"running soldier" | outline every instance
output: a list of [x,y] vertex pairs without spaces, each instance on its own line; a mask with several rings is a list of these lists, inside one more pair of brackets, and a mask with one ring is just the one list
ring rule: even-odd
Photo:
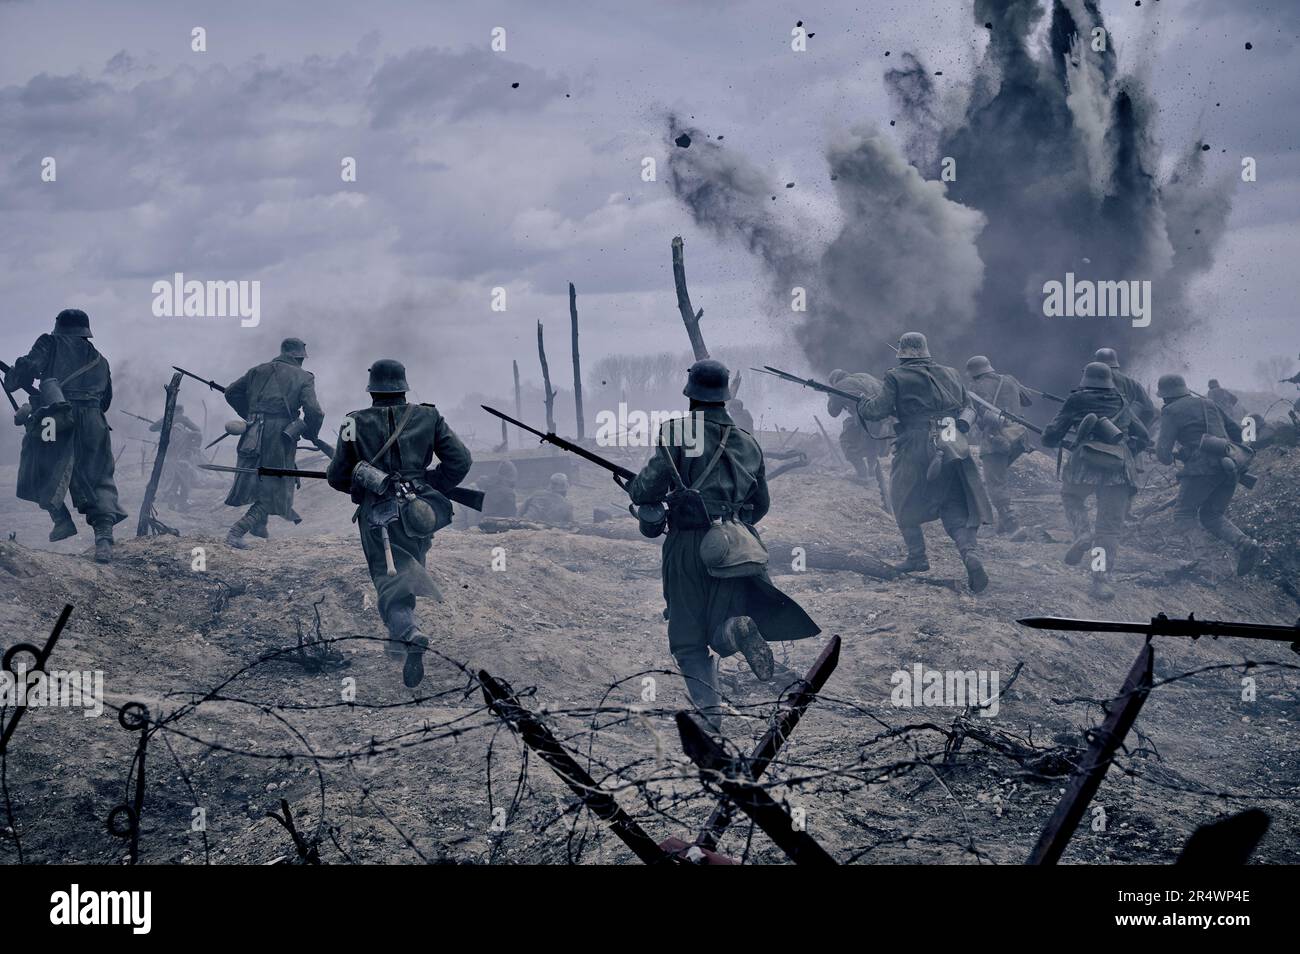
[[[990,412],[978,416],[980,456],[982,474],[989,498],[997,513],[997,533],[1010,535],[1012,540],[1020,541],[1027,538],[1014,514],[1009,485],[1009,469],[1018,457],[1032,449],[1025,426],[995,416]],[[1022,417],[1023,408],[1033,403],[1030,395],[1011,374],[997,373],[986,356],[976,354],[967,361],[965,368],[973,392],[996,407]]]
[[670,651],[683,675],[691,701],[715,730],[721,729],[722,704],[717,685],[717,658],[741,653],[759,680],[772,679],[775,663],[767,641],[798,640],[821,632],[800,606],[773,585],[763,565],[708,565],[700,547],[714,522],[726,520],[758,542],[753,526],[767,514],[770,503],[761,448],[752,435],[736,426],[727,409],[729,370],[717,360],[699,360],[689,370],[685,390],[697,435],[688,454],[683,424],[671,420],[663,425],[655,453],[627,488],[633,504],[651,506],[668,503],[667,534],[662,550],[662,575]]
[[40,335],[27,355],[16,359],[3,384],[7,391],[27,390],[32,399],[15,420],[25,426],[17,483],[17,498],[34,502],[49,513],[54,525],[48,537],[53,542],[73,536],[78,532],[64,499],[67,495],[95,532],[95,561],[106,564],[112,561],[113,526],[128,516],[120,507],[114,479],[115,465],[106,413],[113,401],[110,365],[89,340],[92,336],[88,315],[80,309],[66,309],[57,314],[53,333]]
[[978,594],[988,586],[988,577],[977,551],[978,526],[992,520],[992,508],[964,437],[956,426],[957,419],[973,417],[970,401],[957,371],[932,360],[925,335],[914,332],[902,334],[897,351],[899,364],[885,373],[879,395],[861,400],[856,412],[864,423],[895,417],[897,434],[891,468],[890,495],[897,523],[907,548],[907,560],[898,568],[906,573],[929,570],[922,524],[938,519],[955,544],[967,571],[970,589]]
[[1242,429],[1217,401],[1192,395],[1180,374],[1166,374],[1158,380],[1158,396],[1164,401],[1156,455],[1161,464],[1171,465],[1176,459],[1183,464],[1177,476],[1179,488],[1173,515],[1175,527],[1185,538],[1192,562],[1199,562],[1203,555],[1197,536],[1197,522],[1209,533],[1232,546],[1237,554],[1236,575],[1246,575],[1256,566],[1261,553],[1261,547],[1231,522],[1226,514],[1238,482],[1238,468],[1228,453],[1227,442],[1241,443]]
[[267,522],[271,514],[299,524],[301,517],[292,509],[296,478],[258,476],[257,467],[295,469],[298,438],[316,439],[324,419],[314,388],[314,376],[301,367],[307,355],[305,343],[296,337],[283,340],[279,357],[252,368],[225,390],[226,401],[248,424],[237,445],[239,472],[224,503],[230,506],[252,505],[227,533],[226,544],[245,550],[244,536],[247,532],[264,539],[269,536]]
[[330,487],[350,495],[359,508],[354,516],[359,528],[363,553],[378,596],[378,610],[390,637],[385,644],[385,655],[403,662],[403,682],[410,689],[424,680],[424,654],[430,642],[414,619],[417,595],[441,600],[441,594],[424,566],[434,533],[451,521],[451,505],[444,494],[459,485],[471,468],[471,454],[432,404],[408,404],[406,372],[402,362],[382,358],[370,367],[367,388],[373,404],[349,414],[326,474]]
[[[1090,566],[1090,595],[1103,601],[1115,598],[1108,580],[1116,564],[1118,544],[1130,495],[1135,491],[1137,476],[1135,453],[1149,444],[1148,431],[1116,387],[1110,366],[1096,361],[1086,366],[1078,389],[1073,390],[1043,434],[1043,446],[1051,448],[1070,447],[1071,453],[1062,473],[1062,499],[1073,540],[1064,557],[1066,565],[1077,566],[1090,549],[1099,548]],[[1091,525],[1087,505],[1088,497],[1097,497],[1095,531]],[[1065,444],[1070,429],[1077,429],[1073,445]]]
[[[201,428],[184,414],[184,406],[178,403],[174,407],[167,457],[164,462],[164,472],[158,498],[176,511],[185,512],[191,508],[190,494],[199,477],[197,466],[204,462],[201,455],[202,435]],[[162,433],[163,418],[153,422],[149,428],[151,432]]]
[[[858,419],[855,406],[839,396],[831,393],[828,397],[827,412],[830,417],[837,418],[845,411],[850,412],[843,423],[839,439],[841,451],[854,470],[859,481],[865,484],[870,479],[874,479],[880,494],[882,508],[888,513],[892,512],[888,486],[884,475],[881,460],[888,452],[889,442],[894,436],[892,425],[888,421],[876,423],[874,433]],[[862,397],[873,397],[880,393],[881,382],[867,372],[849,373],[841,369],[835,369],[830,374],[828,384]]]

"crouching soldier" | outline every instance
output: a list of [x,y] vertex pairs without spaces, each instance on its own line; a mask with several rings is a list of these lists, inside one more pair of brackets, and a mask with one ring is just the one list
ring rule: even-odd
[[1159,378],[1157,395],[1163,401],[1156,455],[1160,462],[1170,466],[1176,459],[1183,463],[1177,476],[1179,488],[1173,514],[1176,529],[1184,536],[1193,562],[1200,561],[1202,554],[1197,532],[1197,522],[1208,532],[1232,546],[1237,554],[1236,574],[1245,575],[1256,566],[1261,552],[1259,544],[1247,536],[1227,518],[1226,514],[1238,482],[1238,467],[1231,455],[1233,448],[1229,441],[1239,445],[1242,436],[1241,428],[1217,401],[1192,395],[1181,375],[1169,374]]
[[[649,506],[668,503],[667,534],[662,550],[662,574],[670,650],[685,679],[691,700],[716,731],[721,726],[721,709],[717,683],[717,658],[741,653],[760,681],[773,677],[774,663],[768,641],[803,639],[821,631],[797,604],[772,584],[766,571],[766,553],[752,527],[769,511],[769,497],[761,448],[752,435],[738,428],[726,409],[730,372],[719,361],[701,360],[690,368],[684,393],[690,400],[690,418],[664,423],[654,455],[626,488],[634,504]],[[733,533],[736,547],[715,547],[725,532]]]
[[[1116,562],[1118,544],[1130,495],[1136,491],[1137,472],[1134,454],[1149,445],[1148,431],[1115,385],[1110,366],[1096,360],[1086,366],[1078,389],[1073,390],[1043,434],[1043,446],[1058,449],[1058,470],[1060,466],[1060,448],[1070,446],[1071,454],[1061,474],[1063,507],[1074,539],[1063,559],[1067,565],[1076,566],[1095,545],[1102,551],[1091,564],[1090,596],[1109,601],[1115,594],[1108,581]],[[1091,527],[1086,503],[1093,494],[1097,497],[1095,530]],[[1077,429],[1073,445],[1064,443],[1071,428]]]
[[118,502],[109,426],[105,414],[112,402],[112,383],[109,363],[92,344],[89,318],[84,311],[69,308],[57,314],[53,332],[39,337],[28,354],[16,360],[4,383],[6,391],[27,390],[32,396],[31,405],[19,413],[25,426],[17,482],[17,498],[35,502],[49,513],[54,524],[48,538],[54,542],[78,533],[64,499],[69,493],[75,506],[94,530],[96,562],[112,562],[113,526],[127,517]]
[[564,473],[554,473],[549,479],[547,490],[532,494],[526,501],[519,515],[523,519],[536,521],[554,527],[566,527],[574,525],[574,514],[572,504],[567,500],[568,478]]
[[896,418],[896,438],[890,484],[890,496],[895,518],[907,548],[907,559],[899,568],[905,572],[929,570],[922,524],[938,519],[959,550],[972,592],[981,592],[988,586],[988,576],[977,554],[977,533],[981,524],[992,520],[992,508],[967,444],[956,428],[957,419],[974,418],[967,392],[957,372],[932,360],[925,335],[913,332],[901,336],[898,349],[899,364],[885,373],[879,394],[861,399],[856,414],[864,422]]
[[297,438],[316,439],[324,417],[315,393],[314,376],[301,367],[307,356],[305,343],[296,337],[283,340],[279,357],[252,368],[226,389],[225,400],[248,423],[237,447],[239,473],[224,502],[230,506],[252,505],[227,533],[226,544],[244,550],[244,534],[268,538],[268,517],[274,515],[297,524],[302,520],[293,508],[296,478],[258,476],[257,467],[295,469]]
[[373,405],[348,414],[326,476],[330,487],[349,494],[358,507],[354,517],[359,527],[363,552],[378,596],[378,608],[389,635],[385,651],[391,658],[404,661],[403,680],[408,689],[419,685],[424,675],[423,655],[428,644],[415,619],[416,596],[442,598],[424,566],[434,532],[451,521],[451,504],[445,496],[466,477],[472,462],[470,453],[432,404],[407,404],[405,367],[397,360],[381,359],[370,366],[368,388]]

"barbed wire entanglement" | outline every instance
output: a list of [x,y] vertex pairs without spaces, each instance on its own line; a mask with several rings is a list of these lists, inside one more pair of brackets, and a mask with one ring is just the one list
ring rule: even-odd
[[[264,699],[240,686],[268,667],[302,664],[302,638],[238,667],[209,688],[176,688],[156,698],[104,702],[121,729],[120,763],[86,765],[94,788],[123,794],[93,801],[98,820],[74,832],[40,821],[23,826],[25,779],[9,764],[23,734],[14,730],[0,758],[5,824],[0,851],[20,863],[78,842],[78,853],[134,864],[168,860],[179,836],[205,864],[234,858],[272,863],[349,863],[365,857],[382,830],[408,861],[423,863],[604,863],[667,860],[785,861],[793,849],[768,837],[773,817],[840,863],[876,861],[882,853],[906,849],[915,860],[984,863],[1013,860],[970,821],[1014,792],[1039,787],[1044,811],[1095,765],[1100,720],[1134,702],[1131,689],[1115,695],[1050,698],[1051,706],[1084,708],[1076,736],[1046,741],[993,724],[979,713],[990,701],[974,702],[945,719],[893,721],[894,709],[844,692],[821,666],[840,642],[833,637],[807,677],[788,679],[760,700],[724,696],[728,734],[710,743],[709,761],[683,751],[689,728],[676,707],[618,702],[646,678],[681,679],[674,669],[645,669],[593,689],[587,702],[549,703],[534,685],[517,688],[435,649],[433,688],[396,701]],[[1216,800],[1223,807],[1282,805],[1300,799],[1294,787],[1262,784],[1246,792],[1192,782],[1171,768],[1140,724],[1116,738],[1100,769],[1126,787]],[[1287,660],[1245,660],[1204,665],[1148,680],[1141,693],[1179,692],[1212,673],[1291,674],[1300,668]],[[484,787],[471,824],[439,824],[439,774],[480,771]],[[241,817],[222,800],[221,779],[265,786],[266,798]],[[374,635],[321,636],[309,641],[322,659],[339,655],[341,646],[385,642]],[[309,734],[299,721],[305,714],[338,716],[337,723]],[[833,722],[834,731],[799,735],[799,717]],[[1026,849],[1045,819],[1038,815],[1018,830]],[[999,690],[1000,700],[1017,693],[1022,662]],[[751,754],[736,740],[764,736]],[[833,835],[828,853],[816,843],[823,833]],[[13,706],[0,710],[0,725],[9,725]],[[373,715],[375,732],[356,732]],[[281,740],[267,746],[265,728]]]

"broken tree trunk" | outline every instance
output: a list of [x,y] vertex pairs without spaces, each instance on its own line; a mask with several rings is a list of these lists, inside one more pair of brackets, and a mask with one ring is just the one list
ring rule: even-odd
[[[800,558],[807,569],[833,570],[855,572],[865,576],[885,580],[895,579],[900,575],[896,569],[872,556],[862,553],[854,553],[844,549],[827,546],[813,542],[800,547],[802,551]],[[790,572],[795,560],[794,545],[765,539],[770,556],[770,568],[773,573]]]
[[157,518],[154,503],[157,488],[160,481],[171,434],[177,396],[183,375],[178,372],[173,375],[169,384],[165,386],[166,399],[162,425],[152,471],[140,509],[137,536],[143,536],[153,533],[168,533],[179,535],[178,531],[169,527]]
[[543,384],[546,418],[547,433],[555,433],[554,414],[554,399],[557,392],[551,388],[548,364],[544,349],[543,326],[540,320],[537,324],[537,339],[539,356],[543,378]]
[[515,406],[516,418],[521,420],[523,417],[521,395],[520,376],[517,361],[512,360],[514,387]]
[[576,305],[576,290],[574,284],[569,282],[569,305],[571,324],[572,357],[577,438],[580,442],[584,437],[584,413],[583,409],[578,320]]
[[695,360],[703,360],[710,357],[699,327],[703,312],[702,308],[697,311],[693,309],[687,288],[684,268],[683,239],[678,235],[672,239],[672,266],[679,310],[692,346]]

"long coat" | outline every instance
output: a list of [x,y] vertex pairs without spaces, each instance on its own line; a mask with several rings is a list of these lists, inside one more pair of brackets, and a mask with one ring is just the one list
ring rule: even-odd
[[[765,573],[751,577],[719,579],[709,574],[698,553],[705,530],[673,527],[671,511],[662,553],[662,581],[667,610],[670,648],[675,652],[708,642],[717,628],[731,616],[750,615],[767,641],[795,640],[817,635],[821,630],[795,601],[779,590]],[[737,428],[725,407],[707,407],[701,410],[704,437],[693,456],[681,442],[673,440],[672,429],[679,427],[669,420],[661,431],[657,450],[627,488],[633,504],[661,504],[674,488],[669,456],[685,483],[700,491],[713,518],[728,510],[739,513],[738,519],[752,527],[767,513],[770,505],[762,450],[751,434]],[[724,425],[733,425],[724,456],[702,481],[695,483],[717,448]]]
[[[32,386],[36,379],[56,378],[67,383],[63,390],[66,403],[34,409],[25,427],[17,483],[17,496],[48,509],[60,506],[69,491],[77,509],[92,519],[116,523],[127,517],[119,506],[114,479],[114,465],[109,426],[105,414],[112,402],[112,384],[109,364],[86,337],[62,334],[41,334],[28,354],[14,361],[7,383],[11,390]],[[45,440],[48,419],[54,419],[54,441]],[[94,362],[85,372],[80,370]]]
[[[226,402],[249,424],[238,445],[238,466],[247,471],[255,471],[257,467],[295,468],[297,439],[283,433],[301,414],[305,425],[302,436],[308,439],[316,437],[324,419],[314,388],[314,376],[291,359],[279,357],[254,367],[229,386],[225,393]],[[255,473],[238,473],[225,502],[229,506],[241,506],[261,501],[269,513],[298,523],[301,519],[292,507],[297,478],[260,477]]]
[[[333,489],[348,493],[359,506],[356,514],[363,551],[378,594],[380,613],[386,620],[393,605],[413,605],[416,596],[440,596],[423,565],[432,539],[406,534],[399,519],[387,525],[397,575],[387,577],[382,535],[371,518],[371,510],[380,503],[374,494],[353,483],[352,474],[359,461],[371,462],[383,472],[411,481],[419,495],[429,500],[459,485],[472,467],[472,456],[433,405],[409,405],[403,400],[380,398],[371,407],[349,413],[354,425],[353,440],[339,439],[327,471],[327,481]],[[409,407],[414,407],[395,443],[379,459],[375,458]],[[445,498],[432,501],[440,506],[448,504]]]
[[[969,390],[1000,409],[1021,416],[1025,407],[1032,404],[1032,399],[1013,375],[991,371],[974,377]],[[1028,448],[1023,425],[1005,422],[990,412],[981,415],[978,429],[983,453],[1006,454],[1014,460]]]
[[862,421],[878,421],[892,416],[898,420],[891,471],[890,495],[898,525],[903,528],[939,519],[941,510],[949,501],[960,500],[966,508],[966,527],[976,527],[992,519],[992,507],[974,462],[969,456],[943,464],[934,480],[926,477],[933,456],[937,451],[937,423],[946,417],[954,417],[971,404],[957,371],[927,358],[906,358],[885,373],[879,394],[862,399],[856,412]]

